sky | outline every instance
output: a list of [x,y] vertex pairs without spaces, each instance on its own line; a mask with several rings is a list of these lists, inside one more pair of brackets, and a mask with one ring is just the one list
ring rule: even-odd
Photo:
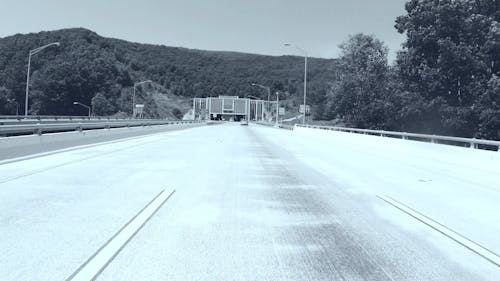
[[0,0],[1,13],[0,20],[0,38],[19,33],[27,33],[75,27],[83,27],[94,31],[103,36],[117,38],[135,42],[157,44],[208,50],[233,51],[272,55],[299,55],[296,49],[283,47],[283,43],[289,42],[306,50],[311,57],[335,58],[339,55],[338,45],[347,39],[349,35],[361,32],[374,35],[385,42],[390,49],[389,58],[392,62],[405,37],[395,31],[394,22],[397,16],[404,14],[405,0],[232,0],[81,0]]

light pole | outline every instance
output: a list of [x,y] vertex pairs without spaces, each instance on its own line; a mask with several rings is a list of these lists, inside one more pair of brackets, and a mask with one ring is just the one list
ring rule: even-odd
[[29,89],[30,69],[31,60],[31,56],[36,54],[46,48],[54,45],[57,46],[61,45],[60,44],[59,42],[54,42],[48,44],[29,51],[28,63],[27,80],[26,85],[25,104],[25,117],[29,116],[28,115],[28,103]]
[[91,117],[91,107],[87,105],[81,103],[77,101],[73,102],[74,105],[80,105],[88,109],[88,117]]
[[267,90],[268,95],[268,99],[266,100],[270,101],[270,87],[269,87],[262,85],[254,83],[250,84],[253,86],[256,86],[263,89]]
[[279,120],[278,122],[279,118],[279,92],[276,92],[276,100],[277,98],[276,103],[276,126],[279,126]]
[[288,47],[292,46],[294,47],[302,53],[303,53],[304,57],[304,102],[303,107],[304,105],[303,111],[304,109],[303,116],[303,125],[305,125],[306,121],[306,105],[307,77],[307,66],[308,56],[307,52],[303,49],[297,46],[293,45],[289,43],[285,43],[284,46]]
[[154,82],[150,80],[147,80],[143,81],[134,83],[133,94],[133,99],[132,103],[133,109],[132,113],[134,119],[135,117],[135,101],[136,91],[136,87],[142,84],[148,83],[152,83]]

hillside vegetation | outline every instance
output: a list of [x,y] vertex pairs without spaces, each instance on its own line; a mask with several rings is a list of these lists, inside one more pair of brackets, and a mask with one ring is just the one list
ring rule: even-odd
[[[126,114],[130,115],[132,111],[132,95],[134,82],[151,79],[154,84],[145,84],[139,87],[137,93],[138,102],[145,104],[146,117],[181,117],[190,107],[190,98],[222,95],[257,96],[267,99],[267,94],[264,90],[251,86],[251,82],[272,86],[272,92],[279,91],[283,93],[281,97],[292,98],[301,96],[303,84],[303,58],[291,56],[276,57],[241,53],[207,51],[134,43],[116,39],[104,38],[89,30],[78,28],[22,35],[20,34],[0,39],[0,114],[15,114],[18,105],[21,112],[24,106],[25,85],[29,50],[57,40],[62,44],[58,47],[50,47],[33,56],[31,67],[30,113],[49,115],[80,115],[86,113],[84,108],[72,105],[73,101],[79,101],[86,104],[95,104],[94,113],[98,115]],[[335,61],[323,59],[311,59],[309,66],[309,88],[312,103],[324,96],[328,83],[333,80]]]

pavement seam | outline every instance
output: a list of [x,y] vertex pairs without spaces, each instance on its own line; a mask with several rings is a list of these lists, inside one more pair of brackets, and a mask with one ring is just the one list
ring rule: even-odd
[[500,268],[500,256],[491,250],[470,239],[465,236],[446,226],[435,220],[412,208],[388,196],[382,195],[377,195],[378,198],[384,201],[394,207],[407,214],[417,220],[430,227],[443,235],[449,238],[471,251],[490,262]]
[[[74,279],[89,263],[119,235],[139,216],[161,196],[165,191],[164,189],[159,193],[147,204],[133,217],[121,228],[104,244],[91,256],[81,265],[65,280],[70,281]],[[161,203],[141,224],[132,234],[120,247],[99,269],[93,276],[90,280],[96,280],[97,278],[124,248],[136,235],[145,225],[158,211],[168,200],[175,192],[174,189]]]

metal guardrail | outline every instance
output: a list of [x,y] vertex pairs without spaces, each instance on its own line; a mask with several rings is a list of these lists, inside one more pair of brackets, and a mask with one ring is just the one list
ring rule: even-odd
[[470,138],[456,137],[436,135],[423,134],[400,132],[377,130],[350,128],[340,127],[326,126],[304,125],[296,124],[295,127],[299,127],[338,131],[354,133],[368,134],[373,135],[384,136],[399,137],[403,139],[427,140],[433,143],[442,143],[444,142],[465,144],[474,149],[480,148],[479,145],[483,145],[487,146],[496,147],[499,152],[500,150],[500,141],[489,140]]
[[75,131],[79,131],[95,129],[105,129],[125,127],[151,126],[156,125],[183,124],[200,123],[204,121],[179,121],[157,120],[127,120],[125,121],[114,121],[92,122],[51,123],[47,124],[42,123],[34,124],[8,125],[0,125],[0,136],[27,134],[40,134],[54,132]]
[[292,130],[294,129],[294,127],[293,125],[281,124],[276,125],[276,123],[272,122],[273,123],[265,122],[254,122],[257,124],[265,126],[279,128],[283,129]]
[[26,116],[22,115],[0,115],[0,120],[2,119],[17,120],[134,120],[131,117],[127,118],[118,117],[110,116],[73,116],[51,115],[30,115]]

